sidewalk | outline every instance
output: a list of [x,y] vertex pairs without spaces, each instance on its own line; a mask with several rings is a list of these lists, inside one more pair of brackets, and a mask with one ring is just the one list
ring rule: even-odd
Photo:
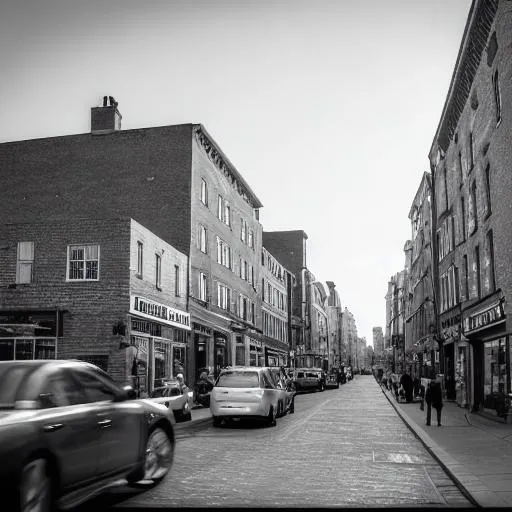
[[382,388],[388,400],[409,427],[456,482],[481,507],[512,507],[512,426],[494,421],[459,407],[454,402],[444,402],[442,413],[441,427],[437,427],[436,410],[432,410],[432,426],[426,426],[426,408],[421,412],[419,403],[398,403],[391,392]]
[[176,423],[175,428],[178,431],[190,428],[200,424],[205,423],[211,420],[211,413],[209,408],[206,408],[199,405],[194,405],[191,409],[192,420],[183,422]]

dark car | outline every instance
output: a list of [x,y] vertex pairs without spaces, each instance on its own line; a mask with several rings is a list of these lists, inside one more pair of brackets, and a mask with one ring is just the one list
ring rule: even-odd
[[336,372],[329,373],[331,374],[326,375],[325,384],[325,389],[335,389],[339,388],[339,384],[338,376]]
[[13,510],[35,510],[48,511],[55,505],[60,508],[72,508],[97,494],[121,478],[133,483],[143,480],[158,482],[166,475],[172,465],[175,441],[173,426],[175,422],[171,409],[144,399],[135,400],[133,389],[119,387],[110,376],[94,365],[79,361],[38,360],[0,362],[0,490],[3,500],[14,504]]
[[323,371],[319,369],[315,368],[298,368],[294,373],[294,381],[296,388],[297,392],[310,391],[324,391],[325,387],[325,375]]

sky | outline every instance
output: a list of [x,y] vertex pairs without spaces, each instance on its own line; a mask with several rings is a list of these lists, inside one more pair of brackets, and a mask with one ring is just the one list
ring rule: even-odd
[[385,296],[389,279],[405,267],[404,244],[412,236],[408,213],[424,172],[429,170],[428,153],[437,129],[472,0],[122,0],[2,0],[0,7],[0,142],[90,132],[90,107],[101,105],[103,95],[113,95],[119,104],[123,130],[186,123],[202,123],[263,203],[259,218],[265,230],[304,230],[307,235],[307,266],[319,282],[334,281],[342,304],[354,314],[358,333],[372,343],[372,327],[385,327]]

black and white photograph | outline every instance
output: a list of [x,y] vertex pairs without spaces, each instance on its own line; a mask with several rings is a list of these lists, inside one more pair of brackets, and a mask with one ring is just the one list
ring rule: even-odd
[[512,0],[2,0],[0,10],[0,510],[8,512],[198,509],[512,509]]

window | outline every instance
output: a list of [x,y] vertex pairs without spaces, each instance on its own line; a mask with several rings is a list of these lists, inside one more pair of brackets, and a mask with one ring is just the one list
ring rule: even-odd
[[224,208],[224,221],[226,225],[231,226],[230,211],[230,206],[226,201]]
[[248,238],[248,244],[250,248],[254,249],[254,233],[252,229],[249,229]]
[[467,170],[471,171],[473,169],[474,165],[474,146],[473,135],[471,131],[469,134],[469,169]]
[[136,276],[141,279],[143,278],[143,243],[139,241],[137,243],[137,271]]
[[87,400],[82,389],[80,388],[75,380],[71,378],[67,372],[58,372],[50,376],[43,385],[41,389],[42,392],[39,396],[40,405],[44,408],[61,407],[86,403]]
[[448,208],[448,194],[447,175],[447,170],[444,166],[443,173],[444,192],[445,208],[443,209],[447,210]]
[[198,247],[200,251],[206,254],[207,252],[207,228],[201,225],[199,227],[198,241],[199,239]]
[[474,276],[476,284],[476,294],[478,298],[481,298],[481,290],[480,267],[480,257],[479,246],[476,246],[474,250]]
[[263,277],[262,280],[262,300],[265,301],[265,281]]
[[217,263],[221,264],[230,269],[232,269],[232,259],[231,248],[222,240],[218,237],[216,237],[217,243]]
[[217,215],[219,220],[224,221],[224,200],[221,195],[218,195],[218,202]]
[[160,290],[161,288],[161,256],[157,254],[155,254],[155,282],[156,288]]
[[466,300],[470,299],[469,298],[469,284],[468,279],[469,273],[468,256],[464,254],[463,258],[464,270],[464,295]]
[[464,197],[461,197],[461,232],[462,230],[461,236],[461,240],[464,241],[466,240],[466,217],[465,202]]
[[469,204],[469,210],[468,231],[469,235],[473,234],[477,228],[477,204],[476,185],[476,181],[473,181],[471,188],[469,199],[470,199]]
[[451,219],[451,249],[453,250],[455,247],[455,217],[452,216]]
[[244,243],[246,242],[247,234],[247,225],[246,221],[242,218],[241,219],[241,239]]
[[19,284],[24,284],[31,283],[33,280],[34,247],[34,242],[19,242],[17,248],[17,260],[16,283]]
[[231,309],[231,290],[226,286],[218,282],[217,289],[217,305],[221,308],[227,310]]
[[203,179],[202,178],[201,185],[201,202],[206,206],[208,206],[208,189],[206,181]]
[[487,165],[485,171],[486,199],[486,217],[488,217],[491,213],[492,212],[491,207],[491,201],[490,180],[490,165]]
[[179,297],[181,294],[181,275],[180,266],[176,265],[174,265],[175,286],[175,296]]
[[492,83],[493,83],[494,97],[496,109],[496,117],[497,125],[499,125],[501,121],[501,115],[502,107],[500,90],[499,85],[499,77],[498,70],[496,70],[493,76]]
[[486,253],[485,257],[486,281],[486,289],[488,293],[494,292],[496,288],[495,279],[495,270],[494,253],[493,238],[493,234],[492,230],[488,230],[486,237]]
[[199,278],[199,299],[206,302],[207,300],[207,275],[201,272],[200,271]]
[[113,385],[110,385],[107,381],[100,378],[91,372],[80,370],[76,370],[73,375],[81,384],[87,395],[87,402],[108,401],[113,401],[116,397],[116,391]]
[[464,181],[464,178],[462,162],[462,155],[460,150],[458,153],[458,163],[459,171],[460,185],[461,187]]
[[99,245],[73,245],[68,247],[68,280],[99,280]]

